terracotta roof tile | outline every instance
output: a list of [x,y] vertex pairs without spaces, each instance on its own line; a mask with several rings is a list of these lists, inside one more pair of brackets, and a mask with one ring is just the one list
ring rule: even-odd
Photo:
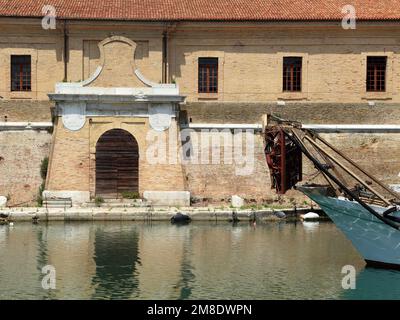
[[187,20],[208,21],[206,20],[235,21],[255,20],[264,21],[289,20],[299,21],[303,20],[339,20],[343,18],[342,7],[348,4],[354,5],[357,11],[357,19],[362,20],[400,20],[400,0],[0,0],[0,16],[29,17],[42,17],[42,7],[48,4],[55,5],[58,18],[74,19],[139,20],[154,20],[158,21]]

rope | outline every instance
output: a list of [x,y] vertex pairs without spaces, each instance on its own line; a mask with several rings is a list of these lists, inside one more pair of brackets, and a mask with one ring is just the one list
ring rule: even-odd
[[306,181],[312,181],[316,178],[321,174],[321,171],[317,170],[316,171],[316,172],[309,174],[302,174],[307,177]]

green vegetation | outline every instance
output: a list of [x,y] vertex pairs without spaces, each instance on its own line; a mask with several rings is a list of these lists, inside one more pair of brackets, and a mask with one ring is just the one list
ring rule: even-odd
[[134,192],[124,191],[126,192],[122,192],[122,197],[125,199],[139,199],[140,197],[139,193],[138,192]]
[[[52,134],[54,130],[54,127],[53,126],[51,127],[46,128],[47,133]],[[54,124],[54,121],[53,122]]]
[[40,173],[42,180],[42,182],[39,188],[38,193],[36,200],[38,208],[43,206],[43,198],[42,194],[45,189],[45,183],[47,175],[48,169],[49,160],[48,157],[45,157],[42,161],[40,167]]
[[40,172],[42,180],[45,180],[47,176],[48,166],[49,162],[49,158],[47,157],[46,157],[42,160],[40,168]]
[[42,207],[43,205],[43,198],[42,194],[45,189],[45,182],[43,181],[40,186],[38,192],[37,198],[36,199],[37,205],[38,207]]
[[104,203],[104,199],[100,196],[96,196],[95,201],[96,206],[99,207]]

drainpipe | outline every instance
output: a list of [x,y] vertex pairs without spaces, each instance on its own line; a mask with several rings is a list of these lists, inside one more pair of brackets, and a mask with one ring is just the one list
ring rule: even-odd
[[167,83],[168,75],[167,77],[168,59],[168,25],[163,33],[162,40],[162,83]]
[[63,43],[64,41],[63,47],[63,51],[64,69],[64,81],[67,81],[68,79],[68,72],[67,67],[68,69],[68,65],[69,53],[68,55],[69,47],[69,39],[67,29],[67,20],[64,20],[63,33]]
[[162,82],[165,83],[169,83],[170,78],[169,61],[169,43],[170,35],[174,32],[176,28],[178,23],[174,22],[175,23],[167,23],[165,27],[165,29],[163,33],[162,50],[162,56],[163,54],[162,61],[163,59],[162,68]]

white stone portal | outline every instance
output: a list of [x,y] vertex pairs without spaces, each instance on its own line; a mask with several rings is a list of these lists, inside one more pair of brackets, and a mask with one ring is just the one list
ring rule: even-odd
[[[100,64],[92,75],[84,81],[73,83],[64,82],[56,84],[55,93],[49,95],[50,99],[56,102],[56,116],[61,117],[63,126],[71,131],[80,131],[92,117],[98,119],[102,117],[131,117],[148,118],[148,130],[164,131],[169,128],[177,116],[178,104],[185,101],[185,97],[180,95],[178,84],[162,84],[147,79],[138,69],[135,63],[134,58],[136,47],[136,43],[126,37],[114,36],[99,42],[100,56]],[[190,192],[176,191],[154,192],[150,191],[144,193],[144,197],[156,205],[169,205],[190,206]],[[70,190],[58,191],[48,190],[43,193],[44,198],[70,198],[74,205],[90,201],[91,190],[74,191]],[[107,55],[111,55],[116,46],[120,46],[130,60],[126,68],[122,70],[118,62],[114,59],[107,59]],[[123,75],[113,79],[113,70]]]

